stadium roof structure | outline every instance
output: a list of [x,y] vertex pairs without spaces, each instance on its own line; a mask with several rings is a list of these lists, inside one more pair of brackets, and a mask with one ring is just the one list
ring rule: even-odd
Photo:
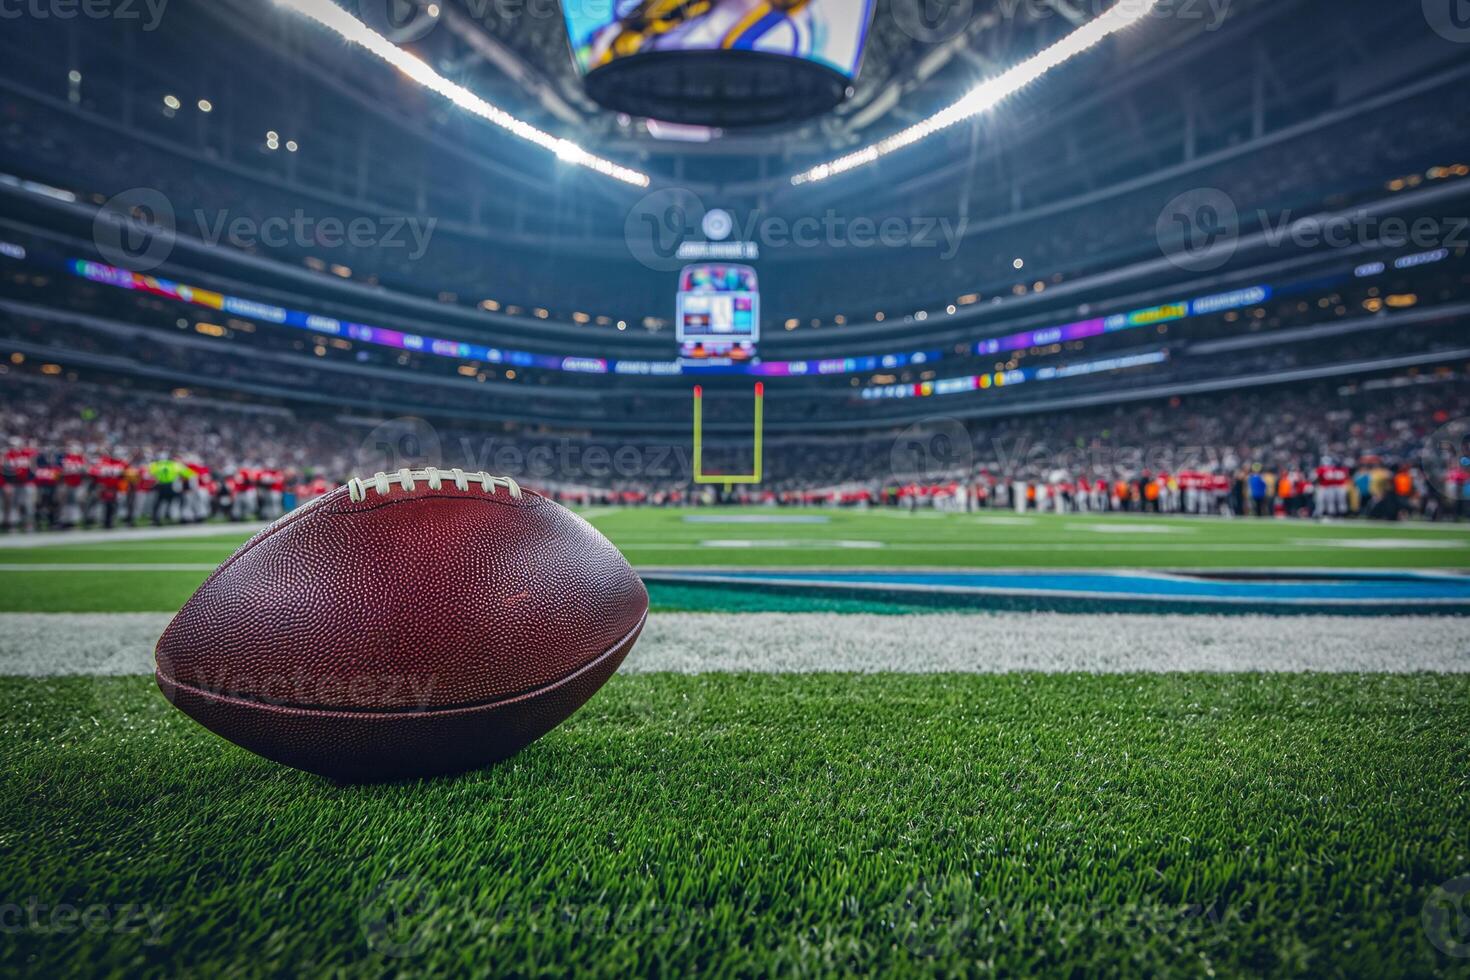
[[[615,159],[644,159],[656,183],[662,177],[691,183],[676,160],[702,157],[724,173],[718,183],[778,188],[800,172],[899,132],[959,101],[982,81],[993,79],[1094,22],[1139,18],[1133,39],[1114,46],[1097,80],[1125,77],[1130,70],[1219,27],[1221,19],[1202,4],[1185,16],[1177,7],[1130,0],[1078,3],[1068,0],[955,0],[936,19],[920,0],[878,0],[863,60],[851,97],[835,111],[801,125],[698,133],[606,111],[588,97],[567,46],[566,31],[555,0],[505,4],[484,0],[447,0],[418,6],[439,12],[431,24],[422,18],[408,30],[409,47],[489,99],[502,98],[536,126],[569,128],[586,135],[585,144]],[[1245,0],[1231,5],[1230,15],[1237,19],[1263,5],[1262,0]],[[1280,12],[1300,5],[1306,0],[1291,0],[1273,5]]]

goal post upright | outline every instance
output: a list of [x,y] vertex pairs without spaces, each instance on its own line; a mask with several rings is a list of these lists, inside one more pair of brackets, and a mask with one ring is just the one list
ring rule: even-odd
[[762,477],[763,447],[763,412],[764,382],[757,382],[754,387],[754,417],[753,436],[754,464],[752,473],[742,474],[705,474],[703,466],[703,387],[695,384],[693,391],[693,478],[696,484],[723,484],[728,492],[735,484],[760,484]]

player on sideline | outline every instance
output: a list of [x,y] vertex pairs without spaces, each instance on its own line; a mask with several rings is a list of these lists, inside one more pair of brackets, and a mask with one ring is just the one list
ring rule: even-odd
[[1316,516],[1321,517],[1346,516],[1348,509],[1348,486],[1350,474],[1346,468],[1339,465],[1333,457],[1324,456],[1315,471],[1316,483]]

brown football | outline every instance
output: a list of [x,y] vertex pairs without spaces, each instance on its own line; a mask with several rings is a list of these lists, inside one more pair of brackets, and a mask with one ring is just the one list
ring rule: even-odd
[[643,584],[616,547],[581,517],[504,477],[430,468],[357,479],[285,516],[253,537],[206,580],[170,624],[156,647],[156,677],[161,690],[175,705],[212,732],[276,762],[344,781],[375,781],[464,771],[510,756],[560,723],[591,697],[620,665],[644,625],[649,600]]

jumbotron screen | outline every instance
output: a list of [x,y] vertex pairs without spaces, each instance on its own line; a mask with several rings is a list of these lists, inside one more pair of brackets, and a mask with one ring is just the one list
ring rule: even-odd
[[679,276],[676,321],[681,363],[687,367],[716,369],[754,361],[759,337],[759,289],[755,271],[750,266],[726,264],[703,264],[684,267]]
[[658,52],[750,52],[807,60],[851,79],[858,73],[874,0],[706,0],[694,4],[688,0],[611,0],[604,4],[563,3],[574,58],[584,75],[621,60]]

